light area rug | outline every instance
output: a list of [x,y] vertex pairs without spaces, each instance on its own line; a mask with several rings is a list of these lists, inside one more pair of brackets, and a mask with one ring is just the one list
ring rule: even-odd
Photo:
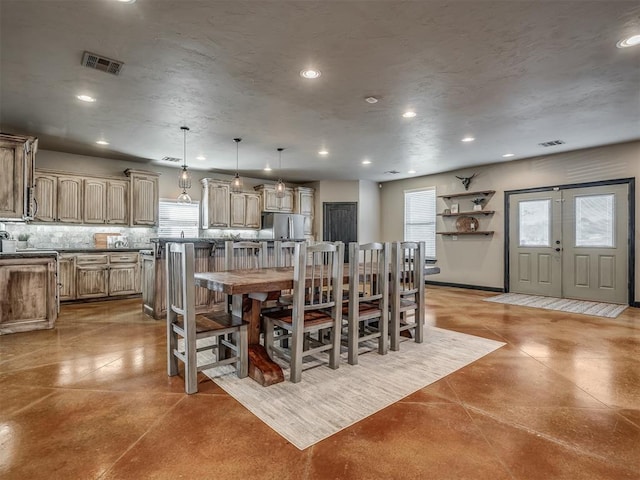
[[570,313],[574,313],[611,318],[615,318],[623,312],[627,307],[626,305],[586,301],[520,294],[514,293],[508,293],[484,299],[485,301],[499,303],[561,311]]
[[425,332],[425,340],[421,345],[409,340],[402,343],[399,351],[391,351],[385,356],[372,351],[359,355],[359,364],[354,366],[348,364],[344,354],[339,369],[331,370],[325,362],[313,361],[305,364],[301,382],[296,384],[289,382],[288,377],[289,372],[285,369],[285,382],[267,387],[263,387],[250,378],[238,379],[232,366],[216,367],[203,372],[211,379],[270,427],[295,446],[302,450],[371,415],[426,386],[452,373],[501,347],[504,343],[456,332],[435,328],[428,328]]

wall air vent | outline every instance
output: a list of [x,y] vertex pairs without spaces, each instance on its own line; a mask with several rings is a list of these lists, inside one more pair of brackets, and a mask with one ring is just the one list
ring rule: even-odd
[[124,63],[120,61],[101,56],[97,54],[85,51],[82,60],[81,64],[86,67],[117,75],[119,75]]
[[565,144],[565,142],[561,140],[554,140],[552,141],[544,142],[537,144],[543,147],[550,147]]
[[395,170],[389,170],[391,171],[387,171],[383,172],[386,174],[390,174],[395,175],[400,173],[399,171]]
[[161,159],[163,161],[169,162],[178,163],[182,162],[182,159],[180,158],[166,156]]

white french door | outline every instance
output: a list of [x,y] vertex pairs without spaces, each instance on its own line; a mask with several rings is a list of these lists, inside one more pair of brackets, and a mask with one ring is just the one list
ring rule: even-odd
[[511,292],[616,303],[628,303],[628,273],[629,257],[628,244],[629,188],[628,184],[607,185],[517,194],[509,195],[509,288]]

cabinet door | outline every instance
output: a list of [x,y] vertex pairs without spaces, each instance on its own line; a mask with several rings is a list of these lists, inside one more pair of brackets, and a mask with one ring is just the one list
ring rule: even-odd
[[231,204],[230,211],[230,227],[245,227],[246,203],[245,195],[241,193],[240,194],[232,193],[230,199]]
[[279,211],[289,213],[293,212],[294,204],[294,193],[292,189],[286,189],[284,197],[280,199],[279,205],[280,207]]
[[309,216],[314,216],[314,194],[309,192],[299,192],[299,209],[298,213]]
[[24,214],[25,198],[24,167],[25,167],[24,144],[2,140],[0,144],[0,219],[22,219]]
[[71,255],[72,256],[61,255],[58,262],[58,277],[59,297],[60,301],[70,300],[75,299],[75,256]]
[[82,223],[82,179],[78,177],[68,176],[59,176],[57,188],[57,219],[59,222],[72,223]]
[[109,180],[107,184],[106,209],[106,223],[111,224],[128,224],[128,192],[129,184],[125,181],[113,181]]
[[35,181],[35,198],[36,202],[35,211],[35,220],[47,222],[54,222],[57,218],[57,176],[49,175],[36,174]]
[[312,236],[313,234],[313,217],[305,214],[304,219],[303,228],[303,232],[305,236]]
[[209,187],[209,202],[208,206],[209,212],[209,227],[229,227],[230,223],[230,190],[228,185],[224,184],[211,184]]
[[132,177],[132,199],[131,206],[132,210],[131,225],[156,225],[158,214],[158,186],[157,177],[151,176],[136,175]]
[[280,211],[280,203],[278,198],[277,198],[275,190],[270,188],[265,188],[262,190],[263,200],[263,211],[269,211],[276,212]]
[[101,224],[106,223],[107,186],[107,181],[103,180],[86,178],[83,182],[84,193],[83,198],[83,213],[84,223],[91,224]]
[[253,228],[257,229],[260,228],[261,224],[260,199],[260,195],[256,194],[245,194],[245,226],[249,228]]
[[77,298],[91,298],[106,297],[108,294],[108,275],[109,273],[107,265],[76,265],[76,288]]
[[134,294],[138,292],[137,280],[138,278],[138,263],[134,264],[124,264],[112,265],[109,272],[109,287],[108,291],[110,296]]

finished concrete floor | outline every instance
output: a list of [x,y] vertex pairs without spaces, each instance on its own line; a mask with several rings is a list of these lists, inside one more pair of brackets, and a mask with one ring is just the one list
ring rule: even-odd
[[197,395],[186,396],[181,377],[166,377],[165,325],[142,314],[140,299],[63,306],[55,329],[0,336],[0,479],[8,479],[356,479],[526,479],[609,480],[640,479],[640,309],[630,307],[616,320],[483,302],[492,293],[430,286],[427,290],[427,321],[434,326],[506,342],[504,347],[302,452],[293,447],[202,374]]

